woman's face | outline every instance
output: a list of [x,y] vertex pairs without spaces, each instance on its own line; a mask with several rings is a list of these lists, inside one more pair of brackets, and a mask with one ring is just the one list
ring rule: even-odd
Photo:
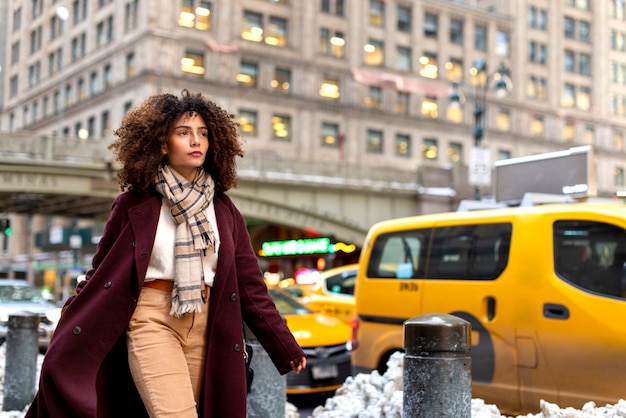
[[168,162],[171,168],[185,177],[188,181],[192,182],[196,176],[197,168],[204,163],[209,146],[209,131],[203,119],[194,112],[191,116],[187,114],[180,117],[174,124],[174,126],[168,137],[166,146],[164,147],[163,152],[167,157]]

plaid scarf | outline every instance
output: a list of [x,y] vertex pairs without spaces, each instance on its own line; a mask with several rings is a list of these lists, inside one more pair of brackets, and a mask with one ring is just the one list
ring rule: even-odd
[[191,312],[202,312],[202,306],[205,302],[203,293],[204,283],[201,249],[205,255],[215,251],[215,236],[211,225],[206,218],[204,211],[211,204],[214,194],[214,182],[211,176],[200,168],[196,177],[192,183],[188,182],[185,178],[165,164],[159,170],[156,182],[156,189],[169,201],[171,213],[177,225],[175,235],[175,275],[172,293],[172,307],[169,315],[178,317]]

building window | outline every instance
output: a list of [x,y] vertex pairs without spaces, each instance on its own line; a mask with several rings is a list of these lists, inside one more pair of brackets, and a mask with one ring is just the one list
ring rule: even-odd
[[487,51],[487,27],[483,26],[477,25],[474,32],[474,46],[476,50]]
[[261,14],[248,11],[245,11],[243,18],[243,26],[241,34],[242,39],[254,42],[262,42],[263,38],[263,19]]
[[[336,16],[344,16],[344,0],[321,0],[321,11],[324,13],[328,13],[330,14],[334,12]],[[334,8],[332,7],[334,3]]]
[[103,72],[104,88],[105,90],[111,87],[112,83],[111,65],[109,64],[108,64],[104,66]]
[[561,105],[564,107],[573,107],[576,102],[576,90],[573,84],[566,83],[564,85],[561,97]]
[[622,167],[615,167],[614,171],[613,180],[614,186],[621,187],[625,186],[624,172],[624,168]]
[[211,2],[194,0],[183,0],[181,6],[178,24],[181,26],[205,31],[211,29],[211,17],[212,7]]
[[385,6],[383,0],[370,0],[369,5],[369,22],[371,25],[383,27],[384,26],[385,16]]
[[257,136],[257,128],[258,124],[257,117],[257,112],[250,110],[243,110],[243,109],[239,111],[239,119],[240,129],[243,135],[248,136]]
[[81,101],[85,99],[85,85],[84,80],[82,77],[78,79],[77,86],[77,90],[78,100]]
[[368,153],[383,154],[383,132],[379,130],[369,129],[367,131],[367,137],[366,152]]
[[236,77],[237,82],[242,85],[250,87],[256,87],[258,78],[258,65],[255,63],[242,61],[240,65],[240,70]]
[[[137,28],[138,20],[138,6],[139,0],[132,0],[127,2],[125,6],[125,11],[124,28],[126,32],[130,31]],[[207,16],[208,19],[208,13]]]
[[424,158],[428,160],[437,160],[438,156],[438,143],[437,139],[431,138],[424,138],[422,145],[422,153]]
[[408,6],[398,6],[397,11],[397,27],[398,31],[407,33],[411,33],[412,29],[412,8]]
[[450,142],[447,152],[449,162],[454,164],[463,163],[463,144],[455,142]]
[[129,78],[133,77],[136,73],[135,58],[135,56],[133,52],[131,52],[126,55],[126,62],[125,66],[126,70],[126,77]]
[[570,142],[574,141],[575,137],[575,122],[571,120],[566,120],[564,123],[562,136],[564,141]]
[[624,95],[612,93],[611,98],[611,110],[613,114],[623,116],[626,114],[626,96]]
[[564,53],[564,70],[568,72],[574,72],[575,70],[575,54],[573,51],[569,50],[565,50]]
[[426,13],[424,17],[424,36],[427,38],[438,38],[438,16],[430,13]]
[[330,55],[338,58],[342,58],[345,53],[345,48],[346,42],[344,36],[342,32],[336,32],[332,36],[330,30],[326,28],[320,28],[320,36],[318,46],[318,52],[326,55]]
[[98,76],[97,72],[92,72],[90,76],[89,87],[89,95],[92,96],[98,93]]
[[185,54],[181,60],[181,68],[182,72],[189,74],[202,75],[205,73],[204,55],[201,51],[187,50],[186,49]]
[[395,106],[395,111],[399,113],[406,114],[408,113],[409,107],[409,103],[410,97],[409,93],[403,92],[397,92]]
[[586,144],[593,144],[595,139],[595,130],[593,126],[587,125],[586,125],[584,130],[583,137],[583,143]]
[[291,70],[282,68],[275,68],[274,73],[274,77],[271,83],[271,87],[276,91],[284,93],[289,93],[291,86]]
[[451,19],[450,24],[449,32],[450,38],[450,43],[458,45],[463,45],[464,33],[463,35],[464,23],[462,20],[455,19]]
[[378,108],[382,108],[382,88],[374,86],[369,86],[368,95],[365,99],[365,104],[369,107]]
[[509,111],[504,109],[499,109],[496,116],[496,129],[503,132],[511,132],[511,116]]
[[397,46],[396,53],[396,63],[398,71],[406,72],[410,72],[412,68],[411,65],[412,60],[411,53],[411,47]]
[[461,59],[451,58],[445,65],[447,72],[447,79],[452,82],[456,82],[459,83],[463,81],[463,77],[464,73],[463,68],[463,62]]
[[427,78],[434,79],[438,78],[438,70],[437,55],[433,53],[424,53],[424,55],[419,58],[419,66],[420,64],[419,74],[423,77]]
[[622,0],[609,0],[609,14],[611,18],[623,21],[626,15],[626,3]]
[[287,22],[285,19],[277,17],[270,17],[269,22],[267,26],[267,33],[265,37],[265,43],[274,46],[283,47],[287,45]]
[[580,74],[586,76],[590,76],[591,70],[591,56],[588,54],[584,53],[580,53],[579,56],[578,60],[579,72]]
[[582,110],[589,110],[591,107],[591,89],[587,87],[580,87],[576,99],[577,107]]
[[614,133],[613,131],[613,145],[615,149],[619,151],[623,151],[624,149],[624,135],[623,133],[619,131],[615,131]]
[[449,101],[446,111],[446,116],[449,121],[459,124],[463,122],[464,116],[464,111],[462,103],[457,100],[453,101]]
[[507,150],[499,149],[497,153],[497,159],[498,161],[502,160],[506,160],[511,158],[512,156],[511,151]]
[[547,90],[547,82],[545,78],[535,76],[531,75],[528,82],[527,89],[527,93],[528,97],[543,100],[547,98],[546,92]]
[[319,94],[322,97],[335,100],[339,99],[340,95],[340,91],[339,80],[333,77],[329,76],[324,76],[324,77],[320,85]]
[[588,43],[591,41],[590,36],[590,25],[588,22],[584,21],[580,21],[578,24],[578,39],[582,42]]
[[546,59],[547,48],[546,44],[535,42],[537,41],[529,41],[529,61],[534,63],[541,64],[545,65]]
[[427,96],[422,100],[421,112],[423,116],[434,119],[438,118],[438,107],[437,98],[433,96]]
[[110,121],[110,116],[108,111],[105,111],[101,113],[101,137],[105,138],[109,136],[111,132]]
[[576,26],[575,21],[573,18],[569,17],[564,17],[564,34],[565,38],[571,39],[575,39],[576,35],[575,26]]
[[395,152],[397,156],[410,157],[412,152],[411,147],[411,139],[410,135],[406,134],[396,134],[395,143]]
[[510,57],[510,33],[502,31],[497,31],[495,38],[495,51],[497,56],[502,57]]
[[365,64],[372,66],[379,66],[383,65],[384,61],[384,42],[370,39],[368,43],[364,46],[365,56]]
[[87,125],[88,137],[93,137],[95,134],[95,125],[96,121],[95,117],[92,116],[88,118]]
[[531,6],[529,10],[529,27],[541,30],[546,30],[547,17],[547,13],[545,9],[539,9],[533,6]]
[[321,145],[327,147],[339,148],[339,125],[335,123],[327,122],[323,122],[321,129]]
[[530,134],[533,136],[541,136],[543,135],[545,131],[545,127],[544,118],[541,116],[533,116],[530,126]]
[[272,129],[272,139],[287,142],[291,141],[291,117],[287,115],[278,114],[274,114],[271,119]]

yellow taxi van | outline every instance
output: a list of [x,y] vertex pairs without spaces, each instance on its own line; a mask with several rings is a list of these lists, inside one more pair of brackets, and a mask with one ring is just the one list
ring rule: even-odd
[[501,411],[511,414],[537,412],[541,399],[564,406],[580,407],[589,400],[601,405],[626,398],[626,276],[623,271],[626,258],[626,204],[617,203],[565,203],[425,215],[381,222],[370,228],[361,253],[355,291],[355,317],[352,358],[353,372],[383,371],[391,354],[403,349],[403,321],[427,313],[448,313],[467,320],[472,326],[472,395],[498,406]]

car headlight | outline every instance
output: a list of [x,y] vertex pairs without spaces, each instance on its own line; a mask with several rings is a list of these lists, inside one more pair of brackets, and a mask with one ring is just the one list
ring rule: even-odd
[[55,324],[60,320],[61,312],[61,308],[56,308],[54,309],[46,312],[46,318],[50,321]]

